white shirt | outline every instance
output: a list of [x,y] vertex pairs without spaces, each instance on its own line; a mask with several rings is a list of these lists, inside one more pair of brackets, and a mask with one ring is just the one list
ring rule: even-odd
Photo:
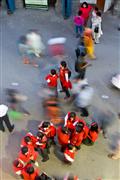
[[5,105],[1,104],[0,107],[0,117],[2,117],[6,115],[8,110],[8,107]]

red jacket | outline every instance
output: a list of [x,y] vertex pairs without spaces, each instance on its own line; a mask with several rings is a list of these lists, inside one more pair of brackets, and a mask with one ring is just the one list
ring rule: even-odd
[[18,157],[18,158],[24,166],[28,163],[30,162],[31,158],[31,154],[28,150],[28,154],[26,155],[22,154],[22,152],[20,150]]
[[72,86],[72,85],[69,79],[66,78],[66,76],[68,76],[69,71],[66,67],[64,70],[61,66],[60,69],[60,73],[59,71],[60,75],[59,73],[60,80],[63,86],[63,87],[68,88],[70,88],[71,90]]
[[47,144],[47,137],[45,136],[44,135],[42,139],[37,138],[37,142],[36,143],[37,147],[42,148],[40,149],[45,149]]
[[89,128],[85,125],[83,129],[84,133],[84,137],[82,138],[86,139],[88,135],[89,131]]
[[85,19],[83,20],[87,20],[89,17],[90,13],[92,9],[92,6],[90,5],[88,5],[88,8],[86,8],[80,7],[79,11],[80,9],[82,11],[82,15],[81,16]]
[[47,75],[45,79],[46,79],[48,86],[49,87],[57,87],[57,85],[58,75],[56,75],[58,74],[54,75],[48,74],[50,75]]
[[84,138],[84,131],[83,131],[79,133],[78,133],[74,131],[74,133],[73,133],[71,138],[70,143],[71,144],[75,146],[80,146]]
[[24,138],[23,138],[21,143],[21,147],[26,146],[31,146],[29,147],[33,146],[34,148],[37,141],[37,139],[32,133],[28,132],[30,133],[27,133],[25,137],[28,136],[31,138],[31,144],[27,144],[24,140]]
[[64,126],[71,130],[74,130],[75,128],[76,123],[80,121],[78,120],[80,120],[78,116],[77,115],[74,121],[70,121],[69,118],[70,113],[69,111],[65,117],[65,121]]
[[19,159],[16,159],[13,163],[13,172],[14,170],[15,174],[20,175],[22,174],[22,171],[24,167],[23,162],[22,164],[19,160],[19,164],[20,164],[18,168],[15,164],[15,161]]
[[[31,174],[28,174],[26,170],[28,169],[26,168],[24,168],[22,172],[22,173],[24,180],[35,180],[35,179],[39,174],[39,173],[38,169],[34,169],[34,173],[30,175]],[[32,165],[30,164],[26,167],[32,167]]]
[[89,139],[93,142],[95,142],[96,141],[98,137],[98,133],[95,131],[91,131],[90,129],[88,136]]
[[67,161],[72,162],[74,161],[75,157],[75,152],[70,150],[67,148],[66,149],[64,152],[64,156]]
[[56,129],[52,123],[51,123],[49,128],[42,128],[42,122],[38,127],[40,132],[41,130],[47,137],[48,138],[53,138],[56,134]]
[[62,127],[58,127],[57,133],[58,139],[59,144],[63,145],[63,146],[68,144],[68,142],[70,138],[70,134],[66,134],[62,132]]

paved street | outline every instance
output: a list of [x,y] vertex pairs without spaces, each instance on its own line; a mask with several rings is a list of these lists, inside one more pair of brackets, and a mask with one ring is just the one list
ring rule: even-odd
[[[47,47],[47,40],[53,37],[58,37],[62,36],[67,38],[66,47],[67,56],[65,60],[68,62],[70,69],[74,71],[75,56],[74,52],[77,42],[74,32],[74,28],[72,22],[72,18],[68,20],[64,20],[58,13],[52,10],[48,11],[30,10],[21,9],[16,11],[13,15],[7,16],[5,11],[2,12],[0,16],[0,57],[1,67],[0,71],[1,81],[0,93],[1,97],[0,102],[4,103],[4,88],[11,87],[11,83],[16,82],[18,83],[18,87],[22,93],[28,96],[28,100],[25,103],[25,107],[31,112],[31,116],[25,118],[21,120],[14,120],[15,130],[13,134],[9,134],[9,132],[3,133],[0,132],[0,180],[14,180],[16,178],[12,170],[12,162],[16,157],[19,150],[20,140],[25,134],[26,130],[31,130],[31,132],[36,132],[36,128],[40,121],[44,120],[42,111],[41,100],[37,93],[40,92],[44,76],[48,73],[49,69],[54,66],[57,67],[58,63],[56,60],[48,56]],[[95,94],[92,106],[90,109],[91,114],[100,113],[109,110],[114,113],[115,121],[114,125],[110,130],[111,132],[120,131],[120,120],[118,120],[117,115],[120,110],[120,105],[119,101],[120,97],[120,91],[113,87],[112,86],[110,80],[113,74],[119,72],[120,66],[120,47],[120,31],[117,31],[117,27],[116,18],[106,13],[103,18],[103,35],[101,39],[101,43],[95,46],[97,60],[92,62],[93,66],[87,69],[87,76],[89,84],[95,89]],[[46,172],[50,175],[54,175],[56,174],[63,175],[69,172],[71,172],[79,176],[80,180],[96,180],[99,176],[103,180],[120,180],[120,160],[112,160],[107,157],[109,150],[107,144],[107,140],[103,138],[102,134],[100,134],[99,138],[93,147],[87,147],[82,144],[81,150],[77,153],[75,162],[71,166],[65,165],[60,159],[61,154],[56,153],[56,149],[52,148],[49,162],[41,163],[41,159],[38,160],[40,165],[40,170]],[[38,69],[28,65],[24,65],[22,62],[21,57],[18,51],[17,41],[20,36],[25,34],[30,29],[37,29],[42,36],[44,44],[46,45],[45,56],[38,60],[40,67]],[[63,109],[66,113],[69,109],[69,106],[64,103]],[[107,95],[109,99],[102,99],[101,95]]]

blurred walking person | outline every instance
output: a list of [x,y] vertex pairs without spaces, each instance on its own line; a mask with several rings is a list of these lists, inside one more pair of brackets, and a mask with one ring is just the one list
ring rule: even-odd
[[84,35],[84,43],[86,48],[87,54],[90,59],[95,59],[96,58],[94,52],[94,44],[92,34],[92,30],[89,28],[85,28]]

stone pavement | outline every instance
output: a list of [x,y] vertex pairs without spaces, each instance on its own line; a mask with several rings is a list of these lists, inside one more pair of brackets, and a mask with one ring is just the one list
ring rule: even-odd
[[[25,135],[26,129],[35,132],[37,126],[41,120],[44,120],[42,114],[41,100],[37,93],[41,91],[41,86],[44,77],[51,67],[59,65],[57,61],[48,56],[47,47],[47,40],[53,37],[62,36],[67,37],[66,48],[67,55],[66,60],[69,65],[70,69],[74,71],[75,56],[74,51],[78,40],[75,38],[74,29],[72,22],[72,18],[68,20],[64,20],[59,14],[51,9],[50,11],[28,10],[21,9],[16,11],[12,16],[7,16],[5,11],[3,11],[0,16],[0,43],[1,51],[0,49],[1,67],[1,88],[0,93],[2,102],[4,102],[4,88],[11,87],[11,82],[16,82],[19,84],[18,88],[25,94],[28,96],[28,100],[25,104],[25,107],[31,112],[31,116],[23,119],[14,121],[16,128],[13,134],[5,133],[4,134],[0,132],[0,147],[1,151],[0,164],[0,173],[1,180],[12,180],[16,179],[12,171],[12,162],[17,155],[19,148],[21,138]],[[112,126],[111,131],[119,131],[120,123],[117,118],[117,114],[119,111],[119,102],[120,92],[111,85],[110,80],[113,74],[117,73],[119,70],[119,33],[117,30],[116,17],[112,17],[108,14],[105,14],[103,19],[103,36],[101,39],[101,44],[95,46],[97,60],[92,62],[93,66],[87,69],[88,82],[92,85],[95,90],[95,97],[90,111],[96,112],[95,106],[100,113],[109,110],[115,114],[116,123]],[[119,168],[120,166],[120,161],[116,160],[116,161],[111,160],[106,156],[109,152],[107,144],[107,140],[103,139],[103,137],[100,133],[100,137],[93,147],[85,147],[83,144],[81,150],[76,154],[76,159],[72,166],[64,165],[62,161],[55,155],[54,148],[51,150],[50,159],[47,163],[41,163],[39,158],[40,166],[40,170],[46,172],[50,175],[57,174],[63,175],[67,172],[72,172],[78,175],[81,180],[96,180],[97,177],[101,177],[104,180],[120,180]],[[46,46],[45,56],[39,60],[40,68],[36,69],[28,65],[23,65],[17,47],[18,38],[26,33],[30,29],[38,29]],[[107,100],[100,98],[103,94],[109,96]],[[69,107],[65,107],[66,113]]]

